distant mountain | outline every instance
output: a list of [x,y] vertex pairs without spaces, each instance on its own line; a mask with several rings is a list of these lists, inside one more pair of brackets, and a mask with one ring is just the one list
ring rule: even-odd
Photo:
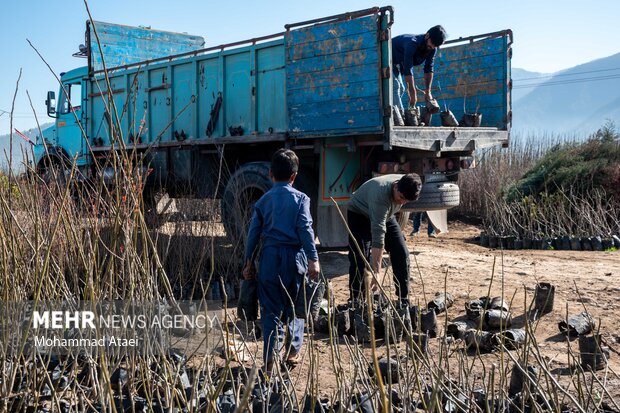
[[[24,153],[31,155],[31,145],[17,133],[13,133],[12,163],[14,171],[18,172],[23,170]],[[6,171],[8,165],[8,154],[10,147],[10,134],[0,135],[0,170]],[[39,128],[33,128],[25,131],[20,131],[29,138],[32,142],[36,142],[36,136],[39,135]],[[48,123],[41,125],[41,131],[54,124],[52,123]]]
[[512,98],[513,104],[520,99],[528,94],[540,84],[549,79],[554,74],[535,72],[533,72],[518,68],[512,68],[511,75],[513,81]]
[[[620,89],[620,53],[571,68],[553,74],[547,77],[532,90],[518,99],[513,99],[513,126],[515,130],[543,131],[556,133],[587,134],[594,132],[608,120],[614,121],[616,125],[620,125],[620,97],[618,93]],[[515,86],[520,85],[514,74],[517,69],[513,69],[513,78]],[[521,81],[523,85],[527,81]]]

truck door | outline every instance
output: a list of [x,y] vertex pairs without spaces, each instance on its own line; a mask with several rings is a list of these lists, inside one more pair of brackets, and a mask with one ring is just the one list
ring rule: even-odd
[[82,156],[83,146],[83,139],[81,126],[83,111],[81,105],[83,101],[83,90],[81,78],[64,82],[59,95],[57,127],[57,145],[61,147],[71,159]]

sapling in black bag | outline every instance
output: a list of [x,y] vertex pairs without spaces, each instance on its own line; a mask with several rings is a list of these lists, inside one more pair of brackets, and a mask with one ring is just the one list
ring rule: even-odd
[[254,321],[258,319],[258,310],[259,306],[258,297],[258,280],[255,278],[249,280],[243,279],[241,282],[237,310],[237,314],[238,318],[248,321]]
[[301,287],[298,292],[295,302],[294,310],[296,318],[307,319],[311,316],[313,320],[317,319],[322,298],[323,299],[325,291],[325,283],[320,279],[316,281],[312,280],[307,276],[305,276]]

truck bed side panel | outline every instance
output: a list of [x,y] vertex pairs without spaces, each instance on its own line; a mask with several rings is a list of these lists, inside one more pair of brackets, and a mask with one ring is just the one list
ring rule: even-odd
[[[508,36],[487,38],[454,46],[448,46],[440,49],[435,59],[435,70],[433,84],[433,94],[443,108],[448,107],[460,122],[464,112],[472,113],[477,112],[482,113],[482,127],[495,127],[501,130],[508,130],[509,114],[508,77],[510,72],[507,68],[509,61]],[[416,79],[424,79],[421,67],[416,67]],[[441,126],[439,116],[434,116],[431,126]]]
[[[154,30],[142,27],[134,27],[95,21],[95,28],[99,41],[99,45],[92,24],[88,24],[88,34],[90,53],[90,61],[91,69],[96,71],[102,70],[104,61],[107,69],[143,61],[186,52],[202,49],[205,42],[202,37],[180,33]],[[103,60],[101,52],[103,52]]]
[[301,28],[287,32],[285,36],[287,103],[289,118],[289,131],[295,137],[350,135],[382,131],[382,119],[380,85],[380,50],[378,40],[378,16],[372,15],[357,19]]

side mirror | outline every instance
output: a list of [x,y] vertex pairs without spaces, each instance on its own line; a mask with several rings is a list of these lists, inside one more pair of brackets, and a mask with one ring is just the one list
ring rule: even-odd
[[45,102],[47,109],[47,115],[51,117],[56,117],[56,105],[55,92],[53,91],[48,91],[47,94],[47,98]]

